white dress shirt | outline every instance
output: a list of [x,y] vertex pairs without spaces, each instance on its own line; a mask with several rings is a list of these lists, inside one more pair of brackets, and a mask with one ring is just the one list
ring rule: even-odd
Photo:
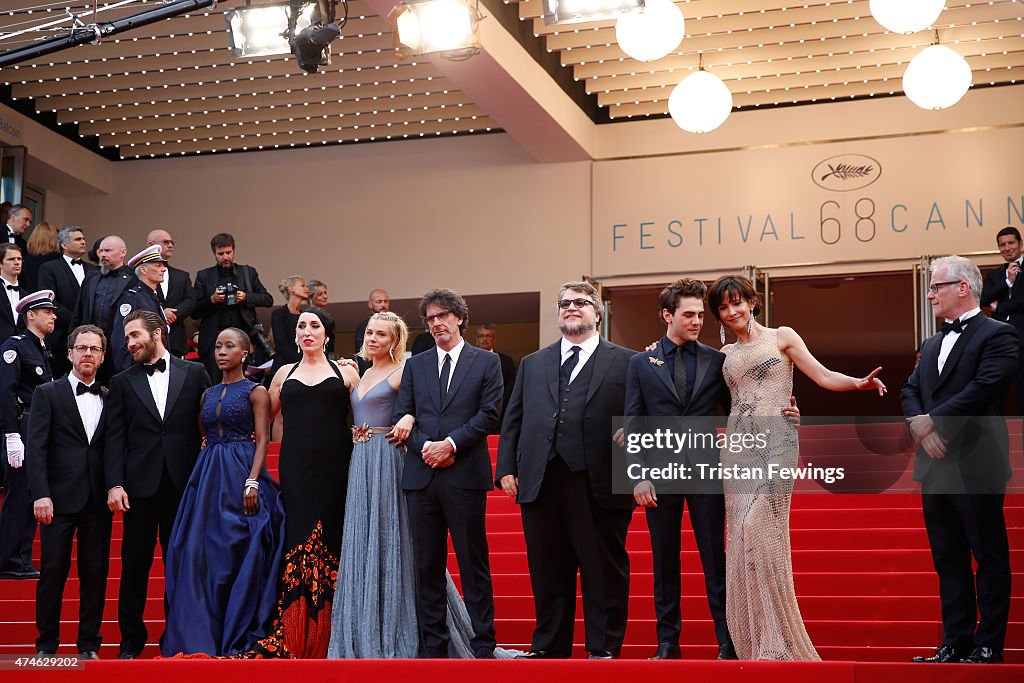
[[580,346],[579,359],[570,377],[569,382],[571,384],[595,351],[599,343],[600,339],[600,335],[596,333],[588,339],[579,343],[574,343],[563,337],[561,341],[561,358],[560,365],[565,363],[572,354],[571,350],[573,346]]
[[62,257],[68,265],[80,286],[84,280],[85,274],[84,265],[80,262],[77,264],[72,264],[73,259],[65,254]]
[[170,353],[165,350],[163,358],[166,364],[166,368],[164,372],[155,372],[147,378],[156,405],[161,418],[165,418],[165,414],[169,384],[169,375],[171,371],[171,364]]
[[13,282],[9,281],[4,277],[0,276],[0,283],[2,283],[6,294],[9,301],[14,319],[17,321],[18,315],[16,310],[16,306],[21,297],[19,291],[8,289],[7,285],[19,286],[17,281]]
[[72,392],[76,392],[75,397],[79,412],[89,443],[91,443],[99,422],[103,408],[103,400],[101,396],[89,393],[77,395],[77,386],[84,383],[72,371],[68,376]]
[[[1016,263],[1018,266],[1022,266],[1022,262],[1024,262],[1024,256],[1013,261],[1007,262],[1006,267],[1008,273],[1008,268],[1010,264]],[[1007,276],[1005,282],[1008,288],[1012,288],[1013,284]]]
[[[949,332],[943,336],[938,357],[938,370],[941,375],[947,358],[956,342],[960,337],[961,333],[953,332]],[[975,308],[959,316],[960,322],[965,322],[972,317],[980,313],[980,308]]]
[[[450,372],[446,388],[446,392],[450,388],[451,380],[454,375],[457,364],[462,351],[465,346],[465,341],[463,338],[451,351],[444,351],[439,347],[435,346],[438,362],[437,369],[439,381],[445,356],[450,356],[451,360],[450,365]],[[451,444],[453,451],[457,451],[457,447],[452,438],[449,436],[445,439]],[[426,448],[432,441],[426,440],[423,447]]]

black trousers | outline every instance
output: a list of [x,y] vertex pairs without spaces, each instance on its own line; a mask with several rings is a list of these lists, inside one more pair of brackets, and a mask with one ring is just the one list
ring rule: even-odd
[[681,531],[684,508],[687,504],[704,574],[707,598],[719,645],[731,644],[725,613],[726,576],[725,543],[725,515],[724,496],[720,494],[665,494],[658,497],[657,508],[647,508],[645,512],[652,545],[654,581],[654,598],[657,621],[658,643],[679,644],[681,626],[680,597],[681,591]]
[[584,613],[585,643],[587,651],[606,650],[617,656],[621,649],[628,617],[629,577],[629,561],[625,543],[632,510],[602,508],[594,501],[586,471],[572,472],[561,458],[556,456],[549,461],[538,497],[535,501],[520,505],[537,620],[531,647],[535,650],[543,650],[553,657],[571,657],[575,616],[577,571],[579,575]]
[[[121,636],[120,651],[138,655],[146,645],[148,634],[143,618],[148,590],[149,577],[154,558],[156,541],[159,537],[163,558],[166,559],[168,543],[182,493],[171,482],[165,469],[158,489],[154,496],[132,499],[130,488],[126,487],[129,498],[130,511],[123,513],[124,529],[122,544],[122,574],[118,600],[118,620]],[[166,595],[164,596],[166,616]]]
[[[28,481],[27,466],[23,463],[20,468],[10,467],[7,457],[5,439],[1,449],[0,454],[6,479],[2,505],[0,509],[0,571],[8,571],[32,568],[32,546],[36,531],[37,523],[35,519]],[[26,421],[22,419],[21,430],[23,443],[26,442],[24,425]]]
[[39,635],[36,642],[37,650],[55,653],[60,641],[59,627],[63,595],[71,564],[72,546],[77,531],[77,565],[80,584],[79,630],[76,644],[79,652],[99,649],[101,642],[100,628],[106,595],[106,585],[109,567],[112,513],[96,503],[90,499],[83,511],[72,514],[55,514],[51,523],[40,527],[41,555],[41,573],[36,592],[36,622]]
[[450,533],[458,564],[465,602],[473,630],[470,646],[478,657],[492,655],[496,644],[494,624],[494,602],[485,525],[486,491],[462,489],[450,484],[446,477],[435,475],[425,489],[407,492],[411,525],[414,533],[414,552],[417,580],[417,616],[421,646],[421,656],[429,658],[448,658],[449,633],[446,621],[447,609],[446,575],[447,555],[447,538]]
[[[1002,493],[974,494],[924,493],[922,497],[923,512],[934,564],[938,576],[943,626],[943,644],[957,647],[988,646],[1001,653],[1005,642],[1011,595],[1011,574],[1008,541],[1003,508],[1004,497]],[[972,555],[978,566],[976,575],[972,566]]]

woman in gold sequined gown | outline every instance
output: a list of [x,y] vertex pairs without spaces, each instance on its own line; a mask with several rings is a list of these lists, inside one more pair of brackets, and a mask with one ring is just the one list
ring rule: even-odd
[[794,365],[821,387],[835,391],[877,390],[881,396],[887,389],[877,376],[881,368],[860,379],[829,370],[814,358],[799,335],[788,326],[776,329],[760,326],[754,319],[760,307],[752,282],[742,276],[722,276],[711,286],[708,297],[709,308],[724,328],[736,336],[736,342],[722,347],[726,357],[722,371],[732,397],[728,432],[765,436],[765,446],[733,451],[723,447],[720,460],[726,470],[736,466],[748,472],[757,467],[764,476],[747,479],[728,479],[724,481],[727,533],[726,564],[726,614],[729,628],[739,659],[770,660],[820,660],[803,625],[794,587],[789,526],[793,480],[770,475],[770,465],[795,468],[799,459],[797,428],[781,412],[790,405]]

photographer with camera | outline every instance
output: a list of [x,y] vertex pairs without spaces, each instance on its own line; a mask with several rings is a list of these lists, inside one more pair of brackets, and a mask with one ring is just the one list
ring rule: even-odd
[[215,383],[221,380],[213,355],[213,347],[219,332],[228,327],[236,327],[245,331],[253,338],[254,345],[265,354],[267,350],[265,340],[261,343],[262,329],[254,309],[258,307],[269,307],[273,305],[273,298],[260,281],[257,272],[253,267],[234,263],[235,243],[233,236],[227,233],[220,233],[211,238],[211,248],[218,264],[200,271],[196,274],[195,287],[195,306],[191,317],[200,320],[199,333],[199,349],[200,359]]

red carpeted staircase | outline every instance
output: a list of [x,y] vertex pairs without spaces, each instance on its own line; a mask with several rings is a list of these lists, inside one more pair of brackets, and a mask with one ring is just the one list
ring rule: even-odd
[[[824,661],[905,662],[916,654],[930,654],[941,638],[936,577],[933,570],[917,494],[910,479],[908,449],[901,424],[865,426],[805,426],[801,428],[802,459],[820,466],[854,454],[860,470],[872,470],[893,482],[898,493],[872,494],[801,493],[794,496],[791,527],[796,589],[809,634]],[[488,502],[488,524],[491,564],[496,599],[497,633],[501,645],[528,649],[533,627],[533,605],[518,507],[502,494],[493,491]],[[656,644],[653,607],[650,543],[642,511],[637,511],[627,538],[632,564],[630,620],[622,657],[640,659],[652,654]],[[715,651],[713,630],[704,593],[703,577],[688,521],[683,534],[683,653],[687,659],[711,658]],[[0,655],[34,653],[34,581],[0,581]],[[1024,493],[1007,495],[1006,512],[1014,578],[1006,661],[1024,664]],[[101,657],[116,658],[119,637],[116,619],[116,601],[120,572],[121,516],[114,520],[114,536]],[[74,565],[65,594],[60,653],[74,654],[79,584]],[[155,562],[146,613],[152,643],[162,631],[163,565]],[[1019,420],[1010,423],[1016,485],[1024,483]],[[577,610],[577,643],[582,644],[582,609]],[[457,582],[459,569],[452,555],[449,565]],[[276,475],[276,444],[268,465]],[[143,656],[157,656],[157,647],[150,645]],[[579,644],[575,655],[585,654]]]

